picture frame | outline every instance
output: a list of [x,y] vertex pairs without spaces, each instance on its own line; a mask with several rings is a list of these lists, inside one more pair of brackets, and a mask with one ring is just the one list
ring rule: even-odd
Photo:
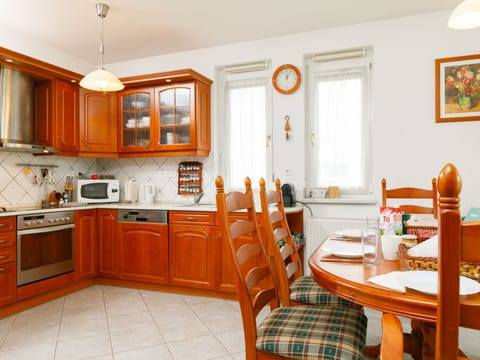
[[480,54],[478,55],[473,55],[436,59],[435,62],[436,122],[476,121],[480,120]]

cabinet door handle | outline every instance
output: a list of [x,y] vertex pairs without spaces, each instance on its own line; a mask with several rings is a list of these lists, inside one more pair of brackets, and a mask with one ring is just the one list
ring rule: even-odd
[[0,268],[0,272],[6,272],[9,270],[6,268]]
[[6,256],[0,256],[0,259],[4,259],[8,257]]
[[0,244],[6,243],[8,241],[6,240],[0,240]]
[[2,223],[0,223],[0,227],[4,227],[8,226],[8,224]]

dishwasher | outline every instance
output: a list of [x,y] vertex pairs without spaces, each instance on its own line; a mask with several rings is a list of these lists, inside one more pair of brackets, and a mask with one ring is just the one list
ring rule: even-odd
[[121,279],[153,283],[164,284],[168,283],[168,210],[124,210],[122,209],[118,211],[118,240],[117,244],[118,264],[118,274]]

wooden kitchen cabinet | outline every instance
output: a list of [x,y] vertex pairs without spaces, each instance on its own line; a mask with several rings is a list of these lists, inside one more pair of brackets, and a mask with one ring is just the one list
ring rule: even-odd
[[137,222],[118,222],[118,250],[119,270],[118,277],[127,280],[132,280],[150,283],[163,284],[168,283],[168,225]]
[[80,134],[80,155],[95,157],[98,153],[99,157],[104,157],[108,154],[113,157],[117,155],[117,93],[106,93],[87,90],[80,88]]
[[157,149],[153,135],[155,131],[153,118],[154,112],[154,88],[141,88],[139,89],[130,89],[122,91],[118,94],[119,114],[119,119],[118,123],[119,131],[119,152],[136,152],[153,151]]
[[50,80],[35,81],[35,105],[34,109],[35,127],[35,143],[39,145],[48,146],[53,146],[54,138],[52,117],[53,119],[53,82]]
[[200,74],[190,69],[181,70],[121,79],[127,88],[119,93],[119,147],[120,157],[131,156],[149,156],[153,155],[170,156],[209,156],[211,139],[210,119],[211,115],[210,104],[210,88],[212,81]]
[[62,153],[67,152],[78,153],[79,149],[79,132],[80,128],[79,119],[79,85],[66,81],[56,79],[54,80],[55,92],[55,103],[54,130],[53,147],[58,148]]
[[117,232],[117,223],[118,214],[117,210],[109,209],[97,209],[96,228],[96,237],[97,247],[96,247],[98,259],[98,272],[99,276],[111,278],[117,277],[118,270],[117,261],[117,252],[118,252],[116,244]]
[[11,304],[16,301],[16,292],[17,288],[16,283],[16,217],[12,216],[0,218],[0,306]]
[[98,270],[96,251],[96,209],[90,209],[88,210],[79,210],[75,211],[75,232],[74,247],[75,279],[78,281],[93,278],[97,275],[97,268]]
[[184,287],[216,290],[217,279],[216,279],[219,263],[219,247],[218,230],[215,224],[215,213],[209,212],[201,212],[171,211],[169,215],[169,251],[170,267],[169,276],[170,284]]

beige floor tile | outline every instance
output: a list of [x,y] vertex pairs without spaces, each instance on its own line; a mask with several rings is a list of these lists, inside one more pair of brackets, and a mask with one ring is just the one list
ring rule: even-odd
[[49,327],[54,326],[59,326],[63,308],[63,297],[60,302],[57,300],[42,305],[25,311],[18,314],[12,326],[13,329],[25,329]]
[[158,327],[164,338],[166,343],[170,342],[187,339],[189,338],[203,336],[211,334],[209,330],[197,317],[189,319],[182,321],[176,321],[166,322],[158,324]]
[[11,328],[16,317],[15,314],[14,316],[10,316],[2,319],[0,319],[0,347],[3,342]]
[[1,350],[13,350],[47,344],[55,344],[57,340],[59,326],[50,326],[49,327],[35,328],[29,328],[13,329],[9,332],[2,345]]
[[105,335],[109,333],[108,325],[107,321],[105,317],[98,319],[90,319],[79,321],[62,321],[60,328],[59,335],[59,341],[88,337],[98,336]]
[[52,360],[54,357],[55,347],[55,343],[51,343],[47,344],[43,344],[31,346],[26,346],[19,349],[0,351],[0,360],[33,360],[31,359],[40,360]]
[[229,355],[226,350],[212,334],[208,336],[206,336],[168,343],[167,345],[175,360],[193,360],[191,359],[200,360],[213,359],[215,358]]
[[154,320],[150,312],[145,311],[143,312],[137,312],[118,315],[114,315],[108,316],[108,326],[111,332],[114,331],[122,331],[130,329],[134,329],[143,327],[154,326],[155,324]]
[[167,293],[152,291],[141,291],[142,296],[148,308],[152,308],[163,307],[169,304],[183,302],[182,296],[177,294]]
[[103,293],[101,287],[97,286],[93,286],[88,288],[80,290],[77,292],[70,294],[65,297],[65,301],[64,308],[67,309],[89,306],[91,305],[104,304],[104,300]]
[[217,338],[227,350],[231,354],[245,352],[244,335],[243,329],[240,330],[226,331],[219,333],[214,334]]
[[114,353],[119,352],[155,345],[164,344],[164,340],[159,330],[156,326],[152,325],[153,326],[132,329],[128,329],[123,331],[117,332],[111,332],[111,338],[112,346]]
[[235,354],[232,355],[234,360],[245,360],[246,356],[244,352]]
[[162,307],[154,308],[150,309],[150,311],[155,320],[159,324],[164,324],[177,321],[184,321],[192,319],[197,317],[193,311],[183,302],[179,303],[174,303],[168,304]]
[[[156,346],[141,348],[137,349],[123,352],[115,353],[115,360],[133,360],[131,359],[140,360],[174,360],[166,345],[158,345]],[[190,359],[193,360],[193,358]]]
[[92,358],[107,355],[112,353],[111,348],[110,338],[108,334],[103,334],[103,335],[65,340],[58,342],[56,351],[55,360],[76,360],[88,358]]
[[106,319],[105,305],[102,301],[101,303],[87,304],[83,306],[69,307],[65,306],[62,316],[62,322],[69,321],[67,322],[76,321],[80,321],[92,319]]
[[110,316],[125,315],[123,314],[146,312],[147,308],[142,298],[138,296],[136,297],[131,297],[127,296],[126,298],[118,298],[115,300],[107,301],[106,304],[107,315]]

